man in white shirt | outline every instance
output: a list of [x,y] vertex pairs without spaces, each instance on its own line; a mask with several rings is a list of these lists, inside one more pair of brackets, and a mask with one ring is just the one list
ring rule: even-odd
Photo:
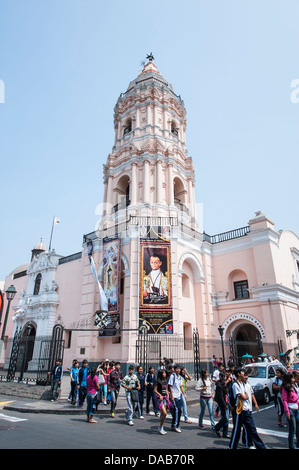
[[241,429],[244,425],[249,443],[253,443],[257,449],[265,449],[265,446],[258,434],[252,417],[252,399],[257,406],[250,384],[246,383],[245,372],[246,372],[244,368],[237,368],[235,372],[237,380],[233,385],[233,390],[236,406],[236,418],[228,449],[236,449],[240,438]]
[[173,403],[172,420],[172,424],[171,428],[177,432],[181,432],[179,425],[180,425],[181,411],[181,395],[183,394],[186,400],[186,396],[183,387],[183,379],[181,375],[180,376],[181,368],[179,365],[176,365],[174,374],[172,374],[169,380],[168,385],[171,400]]

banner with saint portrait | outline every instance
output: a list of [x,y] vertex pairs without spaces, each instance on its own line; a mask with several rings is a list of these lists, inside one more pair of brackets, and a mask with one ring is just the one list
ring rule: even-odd
[[171,273],[171,249],[169,233],[169,227],[145,227],[140,236],[140,255],[139,308],[139,331],[143,333],[156,334],[166,334],[173,333],[172,298]]

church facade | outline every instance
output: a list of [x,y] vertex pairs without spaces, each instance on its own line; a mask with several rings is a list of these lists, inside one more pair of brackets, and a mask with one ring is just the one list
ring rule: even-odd
[[[128,364],[136,361],[136,348],[140,337],[158,338],[160,359],[172,353],[166,345],[179,344],[182,350],[172,359],[192,363],[194,350],[193,337],[195,330],[199,341],[200,364],[209,364],[213,354],[219,357],[232,355],[238,362],[245,353],[256,357],[263,352],[270,355],[289,354],[292,360],[298,352],[299,324],[299,238],[291,231],[275,231],[273,222],[259,211],[250,219],[247,226],[211,237],[203,232],[197,219],[195,195],[195,172],[186,145],[186,112],[183,101],[161,74],[151,56],[140,74],[119,97],[114,109],[115,141],[103,167],[104,197],[102,214],[95,231],[84,235],[82,247],[77,253],[64,257],[58,256],[54,250],[47,251],[42,242],[33,249],[31,261],[15,270],[6,278],[4,292],[12,283],[18,292],[12,304],[5,337],[12,340],[16,331],[29,333],[34,338],[50,335],[55,325],[62,325],[64,338],[64,365],[69,366],[74,358],[97,363],[106,358]],[[0,365],[7,368],[11,352],[8,346],[2,350]],[[35,370],[38,355],[33,346],[27,367]]]

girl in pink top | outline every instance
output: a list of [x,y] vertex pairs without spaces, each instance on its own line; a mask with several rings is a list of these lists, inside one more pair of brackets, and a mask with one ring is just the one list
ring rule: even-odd
[[100,388],[98,381],[97,370],[94,366],[91,370],[90,375],[87,376],[87,407],[86,411],[87,417],[87,421],[91,423],[96,423],[97,421],[93,419],[94,411],[95,410],[94,399],[95,395]]
[[[289,434],[288,438],[289,442],[289,448],[292,449],[299,448],[299,398],[296,392],[294,387],[295,379],[292,373],[286,373],[283,378],[282,393],[282,400],[286,416],[289,422]],[[295,434],[296,436],[296,447],[295,444]]]

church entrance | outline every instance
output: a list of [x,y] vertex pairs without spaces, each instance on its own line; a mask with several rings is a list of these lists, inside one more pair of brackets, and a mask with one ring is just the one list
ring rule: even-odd
[[34,325],[30,323],[24,327],[24,329],[22,335],[20,346],[20,350],[19,357],[21,358],[23,364],[20,364],[21,368],[23,365],[24,372],[28,370],[28,366],[33,357],[33,355],[36,333],[36,329]]
[[258,357],[263,351],[263,345],[260,333],[255,326],[250,324],[244,323],[245,324],[238,325],[233,331],[230,336],[230,350],[236,364],[244,364],[252,362],[252,357],[256,363]]

